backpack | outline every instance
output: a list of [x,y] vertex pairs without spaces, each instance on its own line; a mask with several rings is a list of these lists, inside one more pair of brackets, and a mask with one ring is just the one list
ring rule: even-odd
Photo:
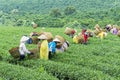
[[32,42],[32,38],[29,38],[27,41],[28,44],[32,44],[33,40]]

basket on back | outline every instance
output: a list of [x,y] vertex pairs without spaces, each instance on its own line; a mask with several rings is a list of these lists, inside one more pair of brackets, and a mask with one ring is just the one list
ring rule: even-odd
[[94,34],[97,35],[102,31],[102,30],[98,24],[96,24],[94,28],[95,28]]
[[64,32],[66,35],[70,35],[74,29],[73,29],[66,27],[66,28]]
[[44,34],[47,38],[48,42],[51,42],[53,40],[53,36],[51,32],[45,32],[41,33]]
[[65,40],[62,36],[58,35],[57,35],[54,37],[60,40],[60,43],[57,43],[57,48],[61,48],[63,44],[65,41]]
[[120,37],[120,29],[117,34],[118,37]]
[[38,36],[33,36],[31,37],[32,39],[32,43],[34,44],[38,44],[39,41]]
[[34,29],[38,27],[38,25],[36,23],[32,22],[32,26]]
[[20,56],[19,49],[19,47],[14,47],[15,48],[11,48],[9,51],[9,53],[10,53],[12,57],[17,58],[21,57]]
[[78,34],[80,35],[75,35],[73,38],[73,42],[78,44],[79,43],[83,44],[82,43],[84,42],[84,38],[82,34]]
[[93,37],[94,36],[94,32],[90,30],[87,31],[89,37]]
[[48,32],[42,32],[44,31],[40,32],[34,32],[30,33],[30,35],[32,39],[32,43],[34,44],[38,44],[39,41],[38,36],[42,35],[42,34],[46,36],[49,43],[50,42],[54,39],[53,38],[52,33]]
[[84,42],[84,38],[83,35],[79,35],[78,37],[77,35],[78,43],[82,43],[81,44]]

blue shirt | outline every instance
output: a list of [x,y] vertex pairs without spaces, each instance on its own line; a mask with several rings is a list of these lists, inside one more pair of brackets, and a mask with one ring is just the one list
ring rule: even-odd
[[50,51],[53,53],[57,52],[56,51],[56,43],[53,41],[48,44],[49,50]]

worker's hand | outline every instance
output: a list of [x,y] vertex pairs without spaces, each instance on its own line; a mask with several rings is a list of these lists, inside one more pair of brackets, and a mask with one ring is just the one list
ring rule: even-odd
[[35,53],[31,52],[29,53],[32,55]]

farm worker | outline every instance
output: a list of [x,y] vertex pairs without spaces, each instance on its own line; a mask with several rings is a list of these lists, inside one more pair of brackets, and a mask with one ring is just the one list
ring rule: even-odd
[[46,36],[42,34],[43,35],[41,35],[37,38],[41,40],[40,51],[40,59],[48,60],[49,52],[48,48],[48,44],[47,37]]
[[104,37],[104,32],[103,31],[99,33],[98,36],[99,37],[101,38],[99,39],[103,39]]
[[73,38],[74,34],[78,31],[77,30],[67,27],[66,28],[64,33],[67,35],[68,35]]
[[97,32],[100,32],[102,30],[98,24],[96,24],[95,27],[94,27]]
[[65,52],[68,48],[70,46],[68,41],[65,41],[62,46],[64,49]]
[[57,38],[56,37],[53,41],[48,44],[49,48],[49,58],[53,57],[51,56],[54,55],[56,53],[56,49],[57,43],[62,42]]
[[109,30],[113,27],[109,24],[104,28],[108,31],[111,31]]
[[28,50],[25,45],[25,44],[27,41],[28,39],[29,41],[29,37],[25,36],[22,36],[22,38],[20,40],[19,50],[20,54],[20,59],[18,60],[23,60],[25,57],[25,53],[28,53],[29,55],[32,54],[34,54]]
[[69,42],[67,41],[66,40],[60,48],[56,48],[56,53],[61,53],[67,50],[69,46]]
[[73,42],[76,43],[78,43],[78,39],[76,34],[73,38]]
[[107,37],[107,33],[102,31],[102,32],[99,33],[97,37],[100,37],[98,38],[103,39],[106,35]]
[[115,36],[118,32],[117,28],[114,27],[113,30],[113,34],[115,34]]
[[82,29],[82,34],[83,36],[86,31],[86,29]]
[[73,29],[71,32],[70,37],[72,37],[73,39],[73,37],[76,32],[77,31]]
[[32,26],[34,29],[37,28],[38,25],[34,22],[30,23],[32,24]]
[[84,44],[87,44],[88,38],[88,33],[86,31],[84,34]]
[[88,33],[86,32],[87,30],[86,29],[82,29],[82,34],[84,38],[84,44],[87,44],[88,38]]

